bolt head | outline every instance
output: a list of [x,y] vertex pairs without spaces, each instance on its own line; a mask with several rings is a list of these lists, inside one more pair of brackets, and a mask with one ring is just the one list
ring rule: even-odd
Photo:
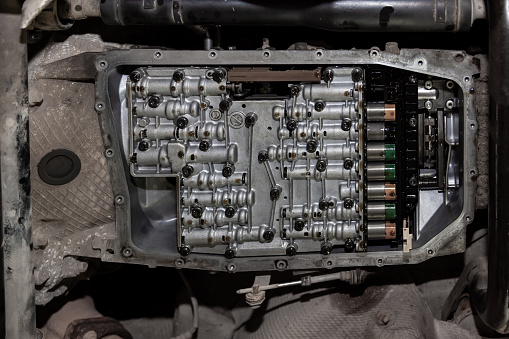
[[429,110],[432,109],[433,105],[432,101],[428,100],[425,102],[425,108]]
[[349,238],[350,239],[346,239],[345,244],[345,252],[349,253],[352,252],[355,246],[355,244],[353,240]]
[[322,172],[324,172],[325,171],[327,167],[327,163],[326,161],[322,159],[323,160],[318,160],[316,164],[316,167],[317,171]]
[[183,117],[179,117],[181,118],[178,118],[176,124],[179,129],[183,129],[187,127],[188,123],[189,122],[187,118]]
[[234,166],[230,165],[225,165],[222,170],[222,175],[227,178],[229,177],[233,174],[235,170]]
[[225,70],[220,69],[216,69],[213,73],[212,78],[215,82],[219,83],[224,79],[226,75],[224,71]]
[[159,97],[155,96],[151,96],[148,100],[148,106],[152,108],[157,108],[161,103],[161,99]]
[[201,218],[201,217],[203,213],[203,209],[200,207],[193,207],[191,210],[191,214],[193,218]]
[[182,168],[182,174],[185,178],[189,178],[193,173],[194,172],[194,168],[192,166],[188,165],[187,165]]
[[320,210],[324,211],[328,209],[329,207],[329,205],[327,201],[322,199],[321,201],[320,199],[318,206]]
[[329,68],[328,68],[324,70],[323,75],[323,80],[327,83],[333,82],[332,81],[334,77],[334,74],[333,69]]
[[225,256],[226,259],[233,259],[235,256],[235,251],[233,249],[229,248],[225,251],[224,257]]
[[287,124],[287,128],[289,131],[293,131],[293,130],[297,129],[297,121],[292,119],[288,120]]
[[280,195],[280,192],[278,188],[272,188],[270,191],[270,200],[273,201],[278,199]]
[[293,256],[297,254],[297,249],[296,247],[292,245],[288,245],[286,249],[286,255],[291,256]]
[[350,119],[343,119],[341,125],[341,129],[344,131],[349,131],[352,125],[352,123]]
[[305,225],[305,221],[302,219],[296,219],[294,225],[294,229],[297,231],[302,231],[304,229]]
[[354,205],[354,201],[351,199],[345,199],[343,205],[345,209],[349,209],[353,208]]
[[176,71],[175,71],[172,77],[175,82],[179,82],[183,80],[185,78],[185,74],[182,70],[178,70]]
[[229,206],[225,209],[225,216],[228,218],[232,218],[236,214],[236,210],[233,207]]
[[150,146],[148,142],[147,141],[143,141],[139,143],[138,148],[140,151],[144,151],[143,152],[148,150]]
[[250,113],[246,115],[245,120],[245,126],[249,128],[249,127],[254,126],[257,120],[257,116],[253,113]]
[[291,86],[290,91],[291,96],[294,97],[298,96],[300,92],[300,88],[297,86]]
[[231,106],[231,99],[224,99],[226,100],[222,100],[219,104],[219,109],[223,112],[224,112],[228,111]]
[[202,151],[207,151],[211,146],[210,142],[207,140],[202,140],[199,145],[199,149]]
[[355,82],[361,81],[363,78],[363,73],[361,69],[357,68],[356,68],[351,71],[352,80]]
[[314,140],[308,140],[306,146],[306,148],[307,152],[312,153],[313,153],[317,150],[317,146],[318,146],[316,141]]
[[412,117],[413,118],[410,118],[408,122],[409,126],[414,127],[416,127],[417,123],[417,119],[416,119]]
[[258,160],[261,164],[262,163],[268,160],[268,152],[266,151],[261,151],[262,152],[259,152],[258,156]]
[[319,112],[323,111],[325,107],[325,103],[321,101],[319,101],[315,103],[314,107],[315,111]]
[[264,237],[262,238],[269,242],[273,240],[275,235],[273,231],[274,230],[267,230],[263,233],[262,237]]
[[179,248],[179,253],[183,256],[187,256],[191,254],[191,249],[187,246],[183,246]]
[[330,254],[332,252],[332,248],[333,248],[332,244],[328,242],[327,242],[323,244],[322,245],[320,250],[321,254],[326,256]]
[[349,170],[353,168],[353,164],[354,164],[352,160],[350,159],[345,159],[343,165],[346,170]]
[[130,77],[129,75],[131,81],[133,82],[137,82],[142,79],[140,78],[142,77],[141,72],[137,71],[133,71],[130,75]]

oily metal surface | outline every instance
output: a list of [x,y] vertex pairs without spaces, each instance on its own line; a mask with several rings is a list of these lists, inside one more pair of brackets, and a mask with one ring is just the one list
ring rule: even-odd
[[[114,210],[111,183],[102,146],[97,116],[89,100],[94,97],[94,89],[93,84],[54,80],[38,80],[35,85],[42,93],[42,105],[31,108],[30,113],[30,145],[31,157],[33,218],[35,226],[50,222],[65,222],[63,226],[53,235],[59,239],[84,229],[106,224],[114,220]],[[66,149],[76,154],[80,159],[82,167],[79,175],[69,183],[58,186],[49,185],[42,181],[38,175],[37,166],[43,156],[55,149]]]

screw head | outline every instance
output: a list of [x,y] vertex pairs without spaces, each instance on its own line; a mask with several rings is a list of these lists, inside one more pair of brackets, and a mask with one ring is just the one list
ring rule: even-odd
[[355,82],[361,81],[363,78],[363,73],[361,69],[360,68],[356,68],[351,71],[352,80]]
[[293,256],[297,254],[297,248],[293,245],[288,245],[286,248],[286,255],[291,256]]
[[317,143],[315,140],[308,140],[306,146],[306,148],[307,152],[312,153],[314,153],[317,149],[318,144]]
[[327,83],[333,82],[332,81],[334,77],[334,74],[333,69],[329,68],[325,69],[322,76],[324,81]]
[[303,230],[305,226],[305,221],[303,219],[299,218],[297,218],[294,223],[294,229],[299,232]]
[[151,96],[148,100],[148,106],[152,108],[156,108],[160,105],[161,101],[161,99],[157,96]]
[[150,146],[148,142],[147,141],[143,141],[139,143],[138,148],[141,151],[146,151],[148,150]]
[[416,119],[412,117],[412,118],[409,119],[408,123],[410,127],[416,127],[417,123],[417,119]]
[[233,259],[235,256],[235,251],[233,249],[229,248],[225,251],[224,257],[225,256],[226,259]]
[[213,73],[212,78],[215,82],[219,83],[224,79],[226,75],[224,70],[222,69],[215,69]]
[[287,125],[286,123],[287,128],[289,131],[293,131],[293,130],[297,129],[297,121],[293,119],[289,119],[291,120],[288,120]]
[[187,256],[191,254],[191,249],[187,246],[183,246],[179,248],[179,253],[183,256]]
[[269,242],[273,240],[275,235],[273,230],[267,230],[263,233],[262,237],[264,237],[262,238]]
[[433,86],[432,81],[428,80],[426,81],[425,81],[424,85],[425,89],[430,90],[432,87]]
[[333,247],[331,243],[327,242],[323,243],[320,250],[321,254],[325,256],[330,255],[331,252]]
[[188,120],[186,117],[180,117],[179,119],[178,117],[176,124],[179,129],[183,129],[187,127],[189,121]]
[[273,201],[278,199],[280,195],[280,192],[278,188],[272,188],[270,191],[270,200]]
[[137,81],[141,80],[142,75],[141,72],[137,71],[133,71],[130,75],[130,77],[129,75],[131,81],[134,82],[139,82]]
[[127,258],[132,256],[133,254],[132,250],[130,248],[126,247],[127,248],[123,248],[122,253],[123,256]]
[[229,99],[222,100],[219,104],[219,109],[223,112],[225,112],[229,110],[232,104],[232,100],[228,98]]
[[409,81],[412,83],[416,83],[417,82],[417,78],[416,75],[412,75],[409,77]]
[[261,164],[262,163],[268,160],[269,156],[268,157],[268,152],[266,151],[260,151],[258,155],[258,160]]
[[344,131],[349,131],[352,125],[352,123],[350,119],[343,119],[341,125],[341,129]]
[[290,87],[290,93],[292,97],[295,97],[299,95],[300,91],[300,87],[294,85]]
[[194,172],[194,168],[190,165],[185,165],[182,169],[182,174],[185,178],[189,178],[193,173]]
[[234,172],[235,171],[235,167],[233,165],[227,164],[223,167],[222,171],[222,175],[227,178],[231,176]]
[[347,238],[345,242],[345,252],[349,253],[352,252],[355,246],[355,245],[354,241],[350,238]]
[[203,209],[201,207],[197,206],[196,207],[192,207],[191,212],[192,217],[195,218],[201,218],[201,217],[203,213]]
[[345,209],[349,209],[353,208],[354,204],[354,201],[352,199],[348,198],[346,200],[345,198],[343,205]]
[[235,208],[234,208],[230,206],[226,207],[225,211],[225,215],[227,218],[231,218],[234,217],[234,216],[236,212]]
[[428,100],[427,100],[424,105],[427,110],[428,108],[428,110],[432,109],[433,105],[432,101]]
[[185,78],[185,74],[184,71],[180,70],[178,70],[174,72],[172,77],[175,82],[179,82],[183,80]]
[[318,206],[320,210],[324,211],[328,209],[329,207],[329,205],[327,201],[323,199],[320,199]]
[[325,107],[325,103],[323,101],[319,101],[315,103],[314,107],[315,111],[319,112],[323,111]]
[[202,140],[199,145],[199,149],[204,152],[208,150],[211,146],[210,142],[207,140]]
[[418,185],[417,184],[417,180],[413,175],[408,181],[409,185],[414,186]]
[[354,164],[352,159],[345,159],[343,163],[344,169],[349,170],[353,168],[353,164]]
[[256,114],[252,113],[250,113],[246,115],[245,120],[245,126],[249,128],[249,127],[254,126],[257,120],[257,118]]
[[324,172],[325,171],[327,167],[327,163],[326,160],[322,159],[321,159],[317,161],[316,166],[317,171],[322,172]]

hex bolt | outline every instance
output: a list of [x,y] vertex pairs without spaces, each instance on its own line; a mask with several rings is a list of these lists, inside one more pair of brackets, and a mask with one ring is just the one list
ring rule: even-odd
[[295,246],[291,244],[286,247],[286,255],[289,256],[293,256],[297,254],[297,250],[296,246]]
[[269,229],[264,232],[262,236],[263,238],[264,239],[269,242],[273,240],[275,235],[273,230]]
[[412,117],[412,118],[409,119],[408,123],[410,127],[416,127],[417,125],[417,119]]
[[292,97],[295,97],[299,95],[300,91],[300,87],[294,85],[290,87],[290,93]]
[[326,242],[322,243],[320,251],[322,255],[327,256],[332,252],[333,245],[329,242]]
[[257,115],[254,113],[248,113],[245,118],[245,126],[248,128],[254,126],[257,120]]
[[297,121],[293,119],[289,119],[291,120],[288,120],[286,125],[288,130],[291,131],[295,130],[296,128],[297,130]]
[[352,199],[348,198],[346,200],[345,198],[343,205],[345,209],[349,209],[353,208],[354,204],[354,201]]
[[189,178],[193,174],[194,170],[194,168],[190,165],[185,165],[182,169],[182,174],[185,178]]
[[232,206],[228,206],[227,208],[226,206],[225,212],[225,216],[228,218],[233,218],[236,213],[235,207],[234,209]]
[[319,112],[323,111],[325,107],[325,103],[323,101],[319,101],[315,103],[314,107],[315,111]]
[[305,221],[301,218],[296,218],[295,222],[294,223],[294,229],[299,232],[303,230],[305,226]]
[[201,207],[197,206],[191,208],[191,213],[192,217],[197,219],[201,217],[203,213],[203,209]]
[[280,190],[277,188],[272,188],[270,191],[270,200],[273,201],[278,199],[280,195]]
[[227,164],[223,167],[222,172],[222,176],[226,178],[230,177],[235,171],[235,167],[233,165]]
[[268,152],[265,150],[261,151],[260,151],[258,155],[258,160],[261,164],[262,163],[268,160],[269,156],[268,157]]
[[230,248],[228,248],[225,252],[224,256],[225,256],[226,259],[233,259],[235,257],[235,253],[234,249]]
[[137,71],[133,71],[130,75],[130,77],[129,75],[131,81],[133,82],[137,82],[141,79],[142,75],[141,72]]
[[185,245],[179,248],[179,253],[183,256],[187,256],[191,254],[191,248]]
[[324,199],[323,198],[319,200],[318,206],[320,210],[324,211],[328,209],[329,207],[329,206],[328,202]]
[[347,158],[347,159],[344,160],[343,165],[344,169],[349,170],[353,168],[353,164],[354,164],[352,159]]
[[148,106],[152,108],[156,108],[161,104],[161,100],[160,97],[156,96],[151,96],[148,100]]
[[150,146],[148,142],[146,141],[141,141],[138,146],[138,149],[143,152],[148,150]]
[[212,78],[215,82],[219,83],[224,80],[224,79],[226,75],[224,70],[220,69],[215,69],[213,73]]
[[363,73],[361,69],[359,68],[354,68],[351,73],[352,81],[357,82],[362,80],[363,78]]
[[183,80],[185,78],[185,74],[184,71],[180,70],[176,70],[173,74],[173,76],[172,77],[175,82],[179,82]]
[[306,146],[306,148],[307,152],[312,153],[314,153],[317,149],[318,145],[316,141],[314,140],[308,140]]
[[232,100],[229,98],[222,100],[219,104],[219,108],[223,113],[229,110],[232,104]]
[[327,167],[327,163],[326,160],[322,159],[321,159],[317,161],[316,166],[317,171],[322,172],[324,172],[325,171]]
[[355,246],[355,245],[354,241],[350,238],[349,238],[345,240],[345,246],[344,244],[345,252],[349,253],[353,251]]
[[208,150],[211,146],[211,143],[207,140],[202,140],[199,145],[199,149],[204,152]]
[[327,83],[328,83],[332,82],[334,78],[334,74],[333,69],[329,68],[328,68],[326,69],[325,69],[322,76],[324,81]]
[[344,131],[349,131],[352,125],[352,123],[350,119],[343,119],[341,125],[341,129]]
[[186,117],[180,117],[179,119],[178,117],[176,124],[179,129],[183,129],[187,127],[189,121],[188,120]]

